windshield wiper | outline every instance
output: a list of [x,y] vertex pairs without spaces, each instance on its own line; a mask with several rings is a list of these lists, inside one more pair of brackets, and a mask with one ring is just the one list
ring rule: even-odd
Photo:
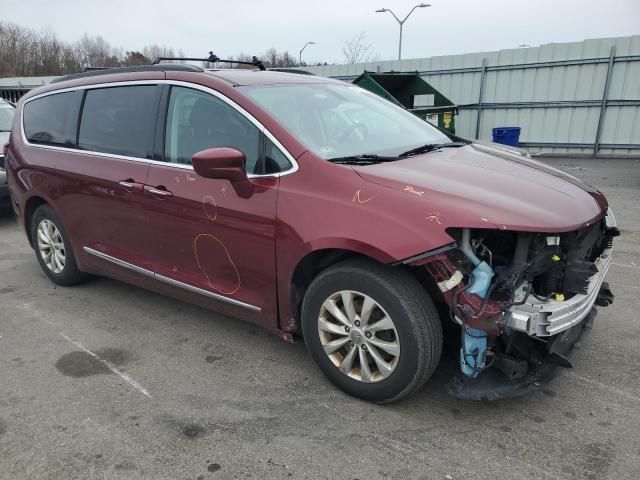
[[383,162],[388,162],[393,161],[398,159],[400,157],[381,156],[373,154],[362,154],[328,159],[331,163],[348,164],[371,164]]
[[430,144],[426,144],[407,151],[402,153],[397,157],[404,158],[410,156],[426,153],[437,149],[444,148],[450,148],[461,147],[467,144],[463,142],[448,142],[450,143]]

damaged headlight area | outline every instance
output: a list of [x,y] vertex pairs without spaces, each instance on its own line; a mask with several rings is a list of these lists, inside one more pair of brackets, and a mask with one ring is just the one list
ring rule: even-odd
[[448,233],[455,239],[456,243],[414,261],[411,265],[426,269],[437,288],[436,295],[447,305],[451,319],[461,329],[460,368],[463,375],[453,383],[450,393],[461,398],[500,398],[524,393],[551,378],[557,366],[571,367],[571,354],[585,330],[591,326],[595,317],[594,304],[605,306],[613,302],[613,296],[604,278],[611,262],[612,239],[620,233],[611,213],[601,221],[576,231],[559,233],[520,232],[490,229],[449,229]]

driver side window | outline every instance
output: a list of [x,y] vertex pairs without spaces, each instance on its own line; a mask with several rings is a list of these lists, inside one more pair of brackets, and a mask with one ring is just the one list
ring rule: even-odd
[[195,153],[209,148],[226,146],[236,148],[244,153],[246,158],[246,170],[248,174],[257,173],[259,168],[260,134],[258,128],[233,108],[221,100],[207,93],[188,88],[172,86],[168,107],[165,137],[165,160],[172,163],[191,164],[191,158]]

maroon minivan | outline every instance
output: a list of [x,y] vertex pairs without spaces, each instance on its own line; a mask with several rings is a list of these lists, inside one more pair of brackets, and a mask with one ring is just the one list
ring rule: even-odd
[[301,334],[314,360],[331,381],[352,395],[376,402],[393,402],[414,392],[429,379],[439,362],[445,335],[458,345],[460,373],[450,382],[450,393],[460,398],[477,399],[518,395],[545,384],[560,366],[569,368],[574,345],[595,322],[594,304],[605,306],[614,299],[604,279],[611,262],[612,238],[619,233],[604,195],[570,175],[532,160],[520,151],[450,136],[392,103],[351,84],[315,76],[260,70],[207,70],[187,65],[153,65],[72,75],[31,92],[20,100],[5,161],[13,207],[45,273],[58,285],[74,285],[90,274],[109,276],[256,323],[288,340]]

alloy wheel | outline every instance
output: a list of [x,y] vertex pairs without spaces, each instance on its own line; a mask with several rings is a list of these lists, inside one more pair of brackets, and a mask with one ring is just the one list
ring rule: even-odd
[[53,273],[58,274],[64,270],[66,257],[64,243],[60,231],[52,221],[47,219],[42,219],[38,225],[37,232],[37,244],[40,255],[45,264]]
[[374,383],[384,380],[396,369],[400,355],[400,343],[394,322],[381,306],[372,298],[354,290],[343,290],[333,294],[323,302],[318,319],[318,331],[323,349],[334,365],[343,373],[351,378],[366,383]]

